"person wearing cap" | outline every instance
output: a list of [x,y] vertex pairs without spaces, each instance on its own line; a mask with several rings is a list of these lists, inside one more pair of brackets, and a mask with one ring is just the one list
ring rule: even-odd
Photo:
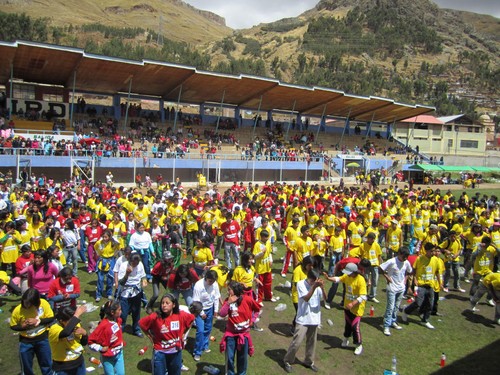
[[318,368],[315,366],[314,361],[317,337],[317,331],[318,327],[321,323],[321,305],[323,281],[320,277],[318,271],[314,269],[310,269],[307,274],[307,278],[297,282],[298,305],[296,319],[296,323],[292,341],[284,357],[284,368],[287,373],[293,372],[292,364],[295,362],[297,352],[303,340],[306,339],[306,348],[305,359],[303,362],[305,366],[314,372],[318,372]]
[[411,274],[412,268],[408,261],[409,251],[407,247],[401,247],[395,257],[388,260],[379,266],[380,271],[387,281],[387,286],[386,290],[387,294],[387,304],[383,322],[384,331],[383,332],[385,336],[391,336],[390,327],[399,330],[403,328],[397,324],[397,313],[406,288],[406,282],[407,276]]
[[447,293],[449,292],[449,280],[451,275],[451,271],[453,271],[454,285],[454,289],[460,292],[464,293],[466,291],[460,287],[460,276],[459,272],[460,262],[460,257],[462,253],[462,244],[456,232],[452,230],[448,234],[448,238],[439,245],[441,250],[445,256],[445,263],[444,286],[443,291]]
[[344,299],[344,313],[345,321],[344,338],[341,345],[343,349],[349,346],[349,338],[353,336],[353,342],[356,346],[354,352],[355,355],[360,355],[363,350],[361,333],[360,328],[361,319],[364,313],[367,297],[367,287],[365,277],[360,274],[358,266],[354,263],[348,263],[342,271],[343,276],[337,277],[328,277],[326,278],[334,283],[344,283],[346,292]]
[[430,241],[424,245],[425,255],[420,255],[415,262],[413,274],[415,275],[416,283],[419,289],[416,300],[404,309],[402,315],[402,320],[407,323],[409,314],[418,309],[421,315],[424,326],[430,329],[434,329],[434,326],[428,321],[431,314],[431,310],[434,303],[434,291],[433,289],[435,277],[441,286],[442,285],[438,259],[433,254],[435,246]]
[[387,258],[389,259],[393,257],[403,243],[403,239],[402,230],[399,223],[396,219],[391,219],[390,226],[387,231],[386,236],[386,240]]

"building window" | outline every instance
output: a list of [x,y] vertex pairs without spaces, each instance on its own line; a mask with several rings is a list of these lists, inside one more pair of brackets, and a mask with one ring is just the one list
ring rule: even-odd
[[468,132],[471,133],[473,132],[473,127],[468,127]]
[[478,141],[468,140],[461,140],[460,143],[460,147],[463,148],[473,148],[477,149],[478,147]]
[[474,129],[475,133],[480,133],[480,128],[479,127],[475,127]]
[[453,147],[453,139],[448,139],[448,145],[449,149],[451,147]]
[[446,125],[446,131],[452,131],[452,126],[450,125]]
[[30,85],[13,84],[13,97],[14,99],[27,100],[35,100],[35,87],[31,85]]
[[61,94],[54,94],[44,93],[43,96],[43,101],[52,102],[57,102],[62,103],[63,101],[63,95]]

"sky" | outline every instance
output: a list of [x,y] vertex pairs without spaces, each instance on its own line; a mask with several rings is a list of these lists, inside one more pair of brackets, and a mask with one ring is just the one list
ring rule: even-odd
[[[211,11],[225,18],[227,26],[235,29],[248,28],[261,23],[266,23],[289,17],[296,17],[305,11],[313,8],[319,1],[317,0],[183,0],[199,9]],[[500,0],[434,0],[440,7],[472,11],[478,13],[494,15],[495,17],[500,18]]]

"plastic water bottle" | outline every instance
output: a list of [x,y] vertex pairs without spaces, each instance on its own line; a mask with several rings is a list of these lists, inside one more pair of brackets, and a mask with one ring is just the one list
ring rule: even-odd
[[332,320],[330,319],[328,319],[327,322],[329,326],[333,326],[334,324]]
[[102,366],[101,362],[98,358],[92,357],[90,358],[90,362],[94,364],[99,366],[100,367]]
[[397,359],[395,354],[394,354],[392,359],[392,363],[391,367],[392,375],[396,375],[397,373]]
[[374,316],[374,306],[371,306],[369,312],[369,316],[372,317]]
[[280,303],[275,307],[275,311],[276,311],[280,312],[285,310],[287,308],[286,304],[282,303]]
[[144,347],[143,348],[139,350],[138,355],[142,356],[142,354],[143,356],[148,349],[148,346],[146,346]]
[[203,371],[204,371],[209,374],[214,375],[216,375],[220,373],[220,370],[217,368],[211,365],[207,365],[203,367]]
[[443,352],[441,356],[440,363],[440,367],[444,367],[446,364],[446,356],[444,352]]

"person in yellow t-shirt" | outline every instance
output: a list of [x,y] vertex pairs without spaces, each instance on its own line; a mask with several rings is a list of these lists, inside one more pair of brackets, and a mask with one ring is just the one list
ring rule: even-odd
[[57,322],[50,327],[48,336],[51,349],[53,362],[52,367],[56,374],[62,373],[71,373],[78,374],[85,373],[86,370],[84,358],[84,350],[83,346],[87,344],[88,340],[87,332],[80,324],[80,317],[86,310],[86,305],[81,305],[75,310],[71,307],[66,307],[58,311],[56,316]]
[[368,296],[368,300],[378,304],[379,302],[376,297],[379,275],[379,266],[382,262],[382,252],[380,246],[376,240],[376,236],[373,232],[368,234],[365,241],[360,247],[360,258],[369,260],[371,265],[372,266],[367,269],[366,276],[371,281],[370,290]]
[[97,303],[101,300],[104,289],[104,283],[106,283],[106,297],[111,299],[113,288],[113,270],[116,259],[115,256],[120,249],[119,244],[113,237],[110,229],[106,229],[103,233],[101,238],[95,243],[94,248],[98,256],[97,267],[97,278],[96,301]]
[[351,222],[348,226],[347,231],[348,241],[350,248],[358,247],[360,246],[362,242],[362,238],[365,232],[365,230],[362,223],[364,219],[362,215],[358,215],[355,221]]
[[470,300],[471,305],[471,309],[474,313],[479,310],[475,307],[484,294],[487,294],[488,304],[495,305],[495,311],[494,320],[496,324],[500,325],[500,273],[494,273],[492,272],[487,275],[481,280],[477,289],[475,293]]
[[300,230],[301,235],[296,237],[296,250],[293,254],[293,262],[294,268],[302,261],[305,256],[311,255],[313,248],[313,242],[310,236],[310,231],[309,226],[303,225]]
[[290,224],[286,229],[283,235],[283,241],[286,247],[286,254],[284,258],[281,273],[281,277],[286,277],[291,260],[293,260],[293,254],[296,249],[296,242],[298,235],[297,231],[301,220],[297,218],[293,218]]
[[330,259],[328,269],[328,275],[333,277],[335,265],[345,256],[345,242],[344,238],[341,234],[343,229],[338,225],[334,230],[334,234],[330,238],[329,245]]
[[279,300],[279,297],[274,297],[272,291],[272,248],[269,239],[270,235],[267,230],[262,230],[260,233],[260,240],[254,245],[253,252],[256,262],[255,267],[258,277],[262,284],[258,291],[258,302],[267,301],[275,302]]
[[459,272],[460,262],[460,256],[462,253],[462,244],[455,231],[451,230],[448,234],[448,238],[439,245],[441,249],[445,256],[445,263],[444,286],[443,290],[448,293],[449,289],[449,280],[451,275],[451,271],[453,271],[454,285],[454,289],[460,292],[464,293],[466,291],[460,287],[460,276]]
[[434,278],[433,288],[434,294],[434,299],[431,311],[431,315],[442,316],[438,311],[439,295],[440,290],[445,288],[443,288],[442,281],[445,273],[445,269],[444,256],[441,251],[439,247],[434,247],[433,254],[437,261],[438,262],[439,276]]
[[481,242],[473,253],[471,258],[474,259],[473,268],[473,274],[472,283],[470,291],[470,295],[473,296],[475,293],[479,285],[480,279],[486,276],[493,271],[494,263],[494,257],[500,253],[500,250],[495,248],[496,247],[491,246],[491,238],[486,235],[484,235],[481,240]]
[[427,242],[424,247],[425,255],[420,255],[415,262],[413,274],[415,275],[416,282],[418,286],[418,292],[417,299],[403,310],[402,319],[404,322],[408,322],[408,315],[417,309],[419,309],[419,313],[423,315],[422,321],[427,328],[434,329],[434,326],[428,321],[431,314],[431,309],[434,303],[434,291],[433,287],[435,282],[436,277],[440,285],[442,285],[440,273],[440,267],[437,258],[433,256],[435,245],[430,242]]
[[49,304],[45,299],[41,299],[39,291],[33,288],[29,288],[23,293],[20,304],[14,308],[10,320],[10,328],[19,333],[19,349],[21,364],[21,371],[25,373],[33,373],[33,359],[36,354],[37,359],[42,375],[53,375],[51,352],[48,337],[48,328],[54,321],[54,314]]
[[349,344],[349,338],[353,336],[353,341],[356,346],[354,353],[356,355],[360,355],[363,350],[361,333],[360,328],[361,319],[364,313],[367,297],[367,287],[365,278],[360,273],[358,267],[355,263],[348,263],[342,271],[343,275],[340,277],[327,277],[327,279],[335,283],[341,282],[345,284],[344,311],[345,322],[344,337],[341,346],[345,349]]
[[390,226],[387,231],[386,236],[387,259],[393,258],[394,254],[398,252],[403,243],[403,238],[402,231],[397,220],[393,219],[390,224]]

